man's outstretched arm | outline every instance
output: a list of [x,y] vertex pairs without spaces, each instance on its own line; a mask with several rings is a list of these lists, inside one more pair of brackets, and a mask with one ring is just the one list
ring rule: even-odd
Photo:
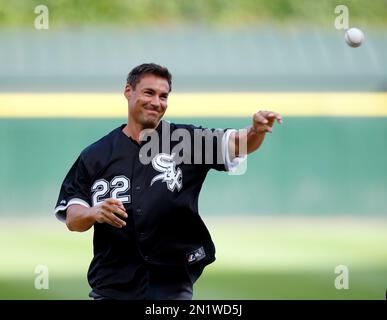
[[248,127],[242,130],[234,132],[230,135],[229,144],[229,150],[231,155],[239,156],[243,156],[251,153],[255,151],[259,148],[263,141],[267,132],[272,133],[272,128],[276,120],[282,125],[282,117],[277,113],[270,111],[259,111],[253,115],[252,124]]

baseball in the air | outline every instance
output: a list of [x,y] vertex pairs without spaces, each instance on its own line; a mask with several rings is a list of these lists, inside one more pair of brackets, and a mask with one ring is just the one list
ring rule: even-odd
[[349,46],[354,47],[359,47],[362,43],[364,39],[364,35],[362,31],[360,29],[356,28],[351,28],[345,31],[345,40]]

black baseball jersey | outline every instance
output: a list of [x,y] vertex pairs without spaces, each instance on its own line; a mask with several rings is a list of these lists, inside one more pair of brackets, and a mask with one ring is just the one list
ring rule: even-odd
[[89,207],[94,206],[109,198],[119,199],[123,204],[128,215],[125,228],[117,228],[105,223],[94,223],[94,256],[88,272],[88,278],[91,288],[100,294],[113,297],[133,297],[141,277],[138,271],[144,263],[155,265],[183,268],[188,272],[195,270],[200,273],[204,266],[215,260],[215,248],[210,235],[198,212],[198,202],[199,192],[210,168],[226,171],[234,163],[229,161],[226,145],[230,130],[206,129],[189,125],[180,125],[162,121],[152,133],[160,138],[149,135],[144,142],[138,143],[123,132],[125,123],[83,150],[63,181],[55,210],[56,215],[61,221],[65,219],[67,207],[72,204],[79,204]]

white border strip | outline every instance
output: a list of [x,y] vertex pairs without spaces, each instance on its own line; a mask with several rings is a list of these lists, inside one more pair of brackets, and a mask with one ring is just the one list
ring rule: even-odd
[[77,198],[74,198],[70,199],[66,206],[60,206],[56,207],[54,213],[57,219],[63,222],[67,221],[66,220],[66,210],[70,205],[77,204],[82,205],[88,208],[90,208],[90,205],[85,201],[81,199]]
[[223,159],[225,166],[226,170],[230,172],[235,172],[240,164],[244,162],[247,158],[247,155],[246,155],[242,157],[237,157],[233,158],[233,160],[230,159],[229,140],[230,140],[231,133],[236,132],[238,131],[234,129],[229,129],[224,133],[222,141],[222,149]]

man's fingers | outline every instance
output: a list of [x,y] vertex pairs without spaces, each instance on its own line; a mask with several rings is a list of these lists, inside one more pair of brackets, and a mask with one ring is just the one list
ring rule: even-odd
[[283,122],[282,116],[281,116],[278,114],[274,113],[275,114],[271,115],[268,116],[274,120],[277,120],[278,123],[282,124]]
[[123,221],[117,218],[113,213],[106,210],[101,209],[102,217],[102,222],[107,223],[113,226],[118,228],[122,228],[125,224],[120,223],[118,220]]
[[255,123],[266,124],[268,123],[268,120],[262,115],[258,112],[259,113],[255,113],[253,117],[253,120]]
[[272,133],[272,129],[273,130],[271,126],[269,125],[264,125],[266,126],[262,126],[262,132],[265,132]]
[[117,215],[118,215],[123,218],[127,218],[128,216],[121,202],[121,201],[113,199],[106,199],[102,204],[100,209],[104,222],[108,223],[116,227],[122,227],[126,225],[126,222],[120,219]]
[[121,203],[117,205],[116,203],[116,205],[117,207],[126,212],[126,210],[123,204]]
[[124,218],[127,218],[128,216],[126,212],[119,207],[115,205],[111,206],[109,206],[110,211],[119,215]]
[[109,198],[104,201],[108,203],[108,204],[120,206],[120,207],[122,206],[123,208],[123,205],[121,201],[113,198]]
[[[125,218],[129,217],[128,216],[124,207],[120,201],[118,202],[120,203],[114,203],[111,201],[106,201],[102,204],[102,208],[111,212],[116,213],[122,217]],[[114,200],[116,199],[111,199]],[[118,201],[117,199],[116,201]]]
[[265,133],[267,132],[272,133],[272,127],[269,125],[260,125],[258,126],[254,126],[253,129],[257,132]]
[[264,111],[260,111],[260,112],[255,113],[253,119],[254,123],[253,126],[255,131],[264,133],[269,132],[267,133],[271,133],[274,131],[272,130],[273,122],[277,119],[278,121],[282,120],[281,116],[273,112]]
[[120,219],[112,212],[111,212],[109,216],[109,218],[113,221],[118,225],[121,226],[125,226],[126,224],[126,222]]
[[109,218],[109,217],[106,216],[105,218],[105,222],[113,226],[114,227],[118,228],[122,228],[123,226],[119,223],[114,220]]
[[267,118],[269,118],[273,120],[276,120],[280,123],[282,123],[283,119],[282,121],[282,116],[281,116],[277,113],[273,112],[269,112],[267,116]]
[[282,116],[275,112],[269,111],[261,111],[257,112],[262,115],[261,116],[267,119],[269,119],[273,121],[276,120],[278,121],[278,123],[282,124],[283,122]]

